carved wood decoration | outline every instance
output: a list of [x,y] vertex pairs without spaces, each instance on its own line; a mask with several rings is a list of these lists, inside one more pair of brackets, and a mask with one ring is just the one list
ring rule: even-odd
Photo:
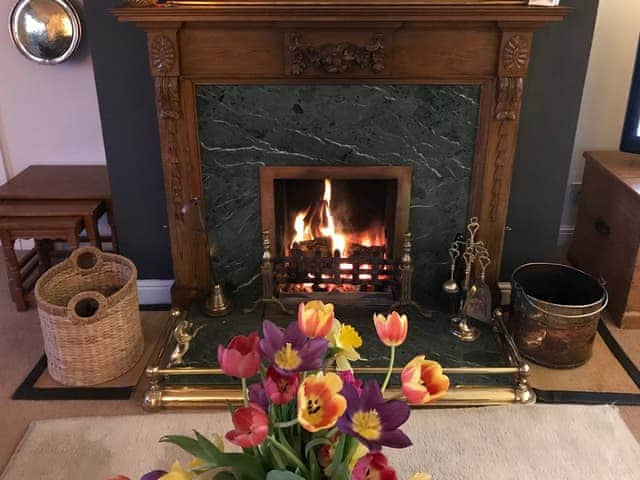
[[154,0],[125,0],[125,4],[131,7],[152,7],[154,4]]
[[330,74],[345,73],[355,68],[374,73],[380,73],[385,69],[384,34],[375,34],[366,45],[358,45],[348,42],[342,42],[334,44],[327,44],[316,46],[309,46],[304,44],[302,34],[298,33],[288,34],[288,47],[291,57],[291,74],[298,76],[302,75],[308,67],[313,67]]
[[312,84],[316,83],[375,84],[477,84],[483,86],[469,208],[470,214],[478,216],[482,225],[481,236],[495,259],[486,275],[490,284],[498,278],[523,90],[534,31],[548,21],[561,21],[570,11],[563,7],[533,7],[507,2],[503,4],[470,0],[453,5],[431,0],[354,2],[339,0],[324,2],[281,0],[261,0],[257,2],[206,2],[150,8],[146,0],[126,0],[130,6],[113,10],[120,20],[136,23],[148,33],[149,63],[155,83],[175,278],[174,303],[184,307],[193,297],[209,289],[207,241],[203,229],[191,226],[189,205],[198,205],[203,195],[195,95],[197,84]]

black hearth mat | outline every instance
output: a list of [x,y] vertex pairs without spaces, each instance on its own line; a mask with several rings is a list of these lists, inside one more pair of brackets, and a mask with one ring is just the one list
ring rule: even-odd
[[[71,387],[62,385],[54,381],[50,376],[47,370],[47,357],[43,355],[21,384],[17,388],[11,398],[15,400],[123,400],[131,397],[144,372],[150,357],[161,336],[168,318],[166,310],[160,313],[142,313],[143,331],[145,339],[145,348],[143,354],[138,362],[131,370],[120,377],[106,383],[89,387]],[[149,309],[141,307],[141,311]],[[158,312],[155,308],[151,311]]]

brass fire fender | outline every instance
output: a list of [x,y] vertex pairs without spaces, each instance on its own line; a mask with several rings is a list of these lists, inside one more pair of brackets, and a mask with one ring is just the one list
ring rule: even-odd
[[[185,320],[187,312],[176,309],[172,309],[164,334],[168,341],[157,346],[146,372],[149,384],[144,396],[143,406],[146,410],[154,411],[166,408],[192,408],[225,407],[229,402],[236,403],[242,402],[240,388],[205,386],[177,386],[167,384],[170,379],[183,376],[204,375],[222,375],[222,370],[213,368],[165,368],[161,366],[176,345],[175,337],[171,334],[178,324]],[[465,376],[484,375],[513,375],[515,381],[511,387],[488,387],[469,385],[459,385],[451,389],[445,397],[437,403],[419,408],[485,406],[511,404],[527,404],[534,403],[536,399],[535,394],[528,381],[530,365],[522,359],[511,337],[506,330],[501,313],[498,310],[494,316],[494,330],[504,351],[509,367],[478,367],[444,368],[444,374]],[[386,373],[386,368],[363,367],[355,369],[355,373]],[[388,396],[394,396],[400,393],[398,389],[389,389]],[[398,367],[393,373],[401,372]]]

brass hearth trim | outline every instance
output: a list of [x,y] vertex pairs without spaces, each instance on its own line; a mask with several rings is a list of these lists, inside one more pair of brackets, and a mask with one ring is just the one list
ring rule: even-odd
[[[172,309],[165,333],[165,344],[159,344],[146,371],[149,384],[143,400],[143,407],[150,411],[173,408],[213,408],[226,406],[230,402],[235,403],[241,400],[239,387],[226,386],[186,386],[164,385],[166,379],[190,375],[222,375],[222,370],[213,368],[196,368],[192,367],[166,368],[160,366],[167,351],[171,352],[175,345],[175,338],[171,333],[175,325],[186,317],[186,313],[177,309]],[[462,375],[466,376],[485,375],[514,375],[514,385],[505,387],[491,387],[468,385],[459,385],[450,389],[447,395],[436,404],[428,404],[417,408],[461,407],[535,403],[536,397],[528,381],[530,367],[519,354],[512,339],[506,332],[502,317],[497,314],[495,329],[508,361],[513,366],[503,367],[460,367],[443,369],[447,375]],[[380,367],[361,367],[354,369],[356,373],[384,373],[387,369]],[[400,394],[399,389],[390,389],[388,393],[391,397]],[[396,367],[393,373],[398,373],[401,369]]]

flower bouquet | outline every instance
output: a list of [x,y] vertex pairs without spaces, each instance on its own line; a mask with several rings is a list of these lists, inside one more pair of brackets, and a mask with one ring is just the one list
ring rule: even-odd
[[[341,323],[334,315],[334,305],[313,301],[299,306],[297,321],[282,329],[265,319],[261,338],[256,332],[234,337],[227,346],[219,345],[217,355],[223,373],[241,380],[243,406],[230,409],[234,429],[226,433],[225,439],[243,451],[225,452],[223,437],[208,439],[196,431],[194,437],[168,435],[160,440],[178,445],[195,458],[186,469],[176,462],[169,472],[155,471],[144,475],[141,480],[187,480],[191,479],[244,480],[363,480],[368,479],[395,480],[396,473],[382,452],[382,448],[407,448],[413,443],[400,428],[410,417],[410,404],[422,404],[435,401],[447,392],[450,383],[438,363],[417,355],[401,371],[402,394],[395,398],[384,397],[393,371],[396,350],[407,338],[408,318],[393,311],[390,315],[374,315],[373,320],[378,337],[390,350],[390,363],[382,387],[375,379],[363,383],[354,376],[351,363],[361,359],[358,350],[362,345],[362,338],[353,326]],[[429,479],[428,473],[418,473],[412,479]],[[258,381],[248,384],[248,380],[260,375]]]

